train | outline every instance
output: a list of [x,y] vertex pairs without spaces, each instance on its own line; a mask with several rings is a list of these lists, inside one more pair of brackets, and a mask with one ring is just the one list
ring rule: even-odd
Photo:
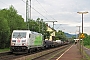
[[10,50],[12,53],[28,53],[33,51],[46,49],[60,46],[64,44],[63,41],[61,44],[61,41],[56,41],[58,40],[54,41],[44,40],[44,36],[40,33],[35,32],[28,30],[13,30],[11,39]]

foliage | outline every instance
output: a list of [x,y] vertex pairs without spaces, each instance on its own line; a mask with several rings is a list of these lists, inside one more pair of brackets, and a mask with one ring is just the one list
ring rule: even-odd
[[90,49],[90,45],[86,45],[85,47]]
[[90,45],[90,35],[84,34],[85,36],[84,40],[83,38],[84,45],[87,45],[85,46]]
[[66,40],[66,35],[64,33],[64,31],[63,33],[60,29],[57,33],[56,31],[56,37],[55,35],[57,41],[58,39],[61,40]]
[[10,51],[10,48],[6,48],[4,49],[0,49],[0,52],[5,52]]
[[10,33],[10,28],[9,27],[6,19],[0,17],[0,48],[5,48],[5,46],[8,46],[6,44],[8,40]]

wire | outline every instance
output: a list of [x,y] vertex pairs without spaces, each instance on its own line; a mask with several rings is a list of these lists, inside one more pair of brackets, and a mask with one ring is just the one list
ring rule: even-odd
[[[43,8],[43,6],[37,1],[39,0],[36,0],[45,11],[47,14],[48,15],[50,14],[45,10],[47,9]],[[54,21],[55,19],[54,18],[50,16]]]
[[26,2],[22,0],[25,4]]
[[33,9],[41,15],[48,20],[47,18],[40,13],[35,9],[32,7],[32,9]]
[[7,5],[7,4],[1,1],[0,2],[2,3],[6,5]]
[[[30,7],[34,10],[46,19],[49,20],[48,18],[47,18],[35,9],[36,8]],[[26,2],[22,0],[25,4]],[[29,6],[30,6],[30,5],[29,4]]]

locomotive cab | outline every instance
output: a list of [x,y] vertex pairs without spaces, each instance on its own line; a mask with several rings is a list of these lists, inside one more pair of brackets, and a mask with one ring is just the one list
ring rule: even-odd
[[[11,44],[11,52],[22,52],[27,51],[27,47],[28,49],[27,44],[27,39],[30,39],[30,34],[25,31],[13,31],[12,35]],[[28,30],[28,32],[29,32],[29,31]]]

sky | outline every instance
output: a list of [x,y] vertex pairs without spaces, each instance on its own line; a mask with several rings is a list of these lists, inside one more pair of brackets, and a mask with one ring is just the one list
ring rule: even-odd
[[[35,19],[40,18],[44,20],[42,21],[58,21],[56,22],[55,22],[54,29],[58,31],[59,30],[61,30],[68,33],[73,34],[78,34],[79,28],[76,26],[81,26],[80,31],[82,31],[82,15],[77,13],[78,12],[83,12],[81,11],[85,12],[89,12],[89,13],[85,14],[84,15],[83,19],[84,23],[83,26],[84,26],[83,30],[84,28],[84,33],[86,33],[90,35],[90,9],[89,5],[90,7],[90,0],[31,0],[31,8],[32,6],[31,11],[31,19],[37,20]],[[18,14],[22,15],[22,17],[26,20],[25,18],[26,14],[26,3],[25,5],[26,0],[0,0],[0,9],[9,8],[9,6],[13,5],[16,10],[17,10]],[[45,22],[48,23],[49,26],[53,27],[53,23],[51,22]]]

